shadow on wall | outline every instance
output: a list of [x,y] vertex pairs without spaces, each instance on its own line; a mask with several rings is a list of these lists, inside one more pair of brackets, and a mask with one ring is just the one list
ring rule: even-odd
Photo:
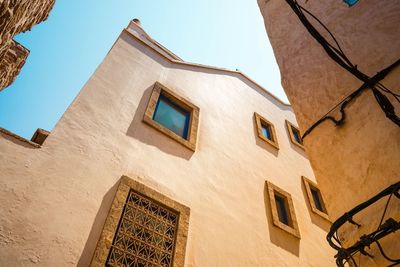
[[289,136],[291,136],[287,127],[285,127],[286,129],[287,138],[289,138],[289,142],[292,149],[299,153],[301,155],[308,160],[308,157],[304,149],[301,148],[294,144],[293,143],[290,139],[291,137]]
[[264,188],[264,193],[265,211],[267,219],[269,231],[270,241],[277,246],[285,250],[298,257],[299,255],[300,239],[273,225],[270,202],[268,199],[268,190],[266,186]]
[[107,191],[103,198],[99,209],[97,213],[92,226],[87,240],[83,250],[80,258],[77,264],[77,267],[86,267],[90,265],[92,258],[102,231],[104,225],[110,209],[118,187],[120,180],[118,180],[116,184]]
[[306,189],[303,182],[301,182],[301,186],[304,198],[305,198],[306,205],[311,218],[312,223],[317,226],[323,230],[328,233],[330,229],[331,226],[331,222],[328,221],[312,211],[311,207],[306,190]]
[[262,148],[266,150],[272,154],[276,157],[278,157],[279,150],[274,147],[261,139],[258,135],[258,131],[257,126],[253,118],[253,129],[256,145],[257,145]]
[[191,158],[194,152],[185,147],[169,137],[158,131],[152,127],[148,125],[143,122],[143,117],[153,88],[153,84],[145,90],[143,95],[140,101],[132,121],[126,133],[126,135],[134,138],[145,144],[156,147],[162,151],[171,155],[182,158],[188,160]]

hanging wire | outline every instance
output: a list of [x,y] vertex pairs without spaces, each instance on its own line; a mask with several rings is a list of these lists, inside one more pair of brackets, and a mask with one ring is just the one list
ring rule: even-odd
[[[362,255],[367,256],[372,258],[373,256],[366,251],[365,248],[370,248],[370,245],[374,243],[376,244],[381,254],[387,261],[391,263],[389,266],[395,266],[400,264],[400,259],[395,259],[387,255],[379,241],[388,235],[395,232],[400,229],[400,221],[396,221],[392,218],[389,218],[384,221],[388,208],[390,202],[393,196],[394,196],[400,200],[400,182],[398,182],[385,189],[375,196],[368,200],[360,204],[336,220],[332,225],[327,237],[328,244],[337,251],[336,258],[336,265],[342,267],[347,263],[351,261],[354,266],[358,266],[354,258],[354,256],[358,253],[360,258]],[[355,215],[369,207],[384,197],[388,197],[384,210],[376,230],[369,234],[361,236],[359,240],[351,246],[346,248],[341,244],[338,232],[340,228],[347,223],[351,223],[352,219]]]
[[[343,124],[346,117],[345,110],[346,106],[363,92],[367,89],[371,89],[374,96],[387,118],[400,127],[400,118],[396,114],[393,106],[390,101],[381,91],[392,96],[400,103],[400,95],[394,92],[379,82],[385,77],[385,76],[400,64],[400,59],[395,62],[388,67],[379,72],[375,76],[370,77],[358,70],[357,65],[353,64],[343,51],[337,39],[329,29],[314,15],[309,11],[303,7],[295,0],[286,0],[286,1],[308,31],[323,48],[329,56],[332,59],[344,69],[363,82],[363,85],[341,101],[332,109],[326,113],[323,117],[318,120],[305,131],[302,137],[303,139],[316,128],[320,124],[326,120],[331,120],[337,127]],[[334,45],[327,41],[308,19],[306,14],[320,24],[333,40]],[[341,117],[338,119],[328,114],[340,106]]]

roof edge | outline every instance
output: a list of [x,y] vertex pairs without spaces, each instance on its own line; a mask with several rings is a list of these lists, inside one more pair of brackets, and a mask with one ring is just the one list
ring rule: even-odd
[[[287,107],[291,107],[291,105],[285,102],[269,91],[247,75],[240,71],[236,70],[232,70],[224,68],[206,65],[196,63],[186,62],[160,44],[148,35],[141,26],[133,21],[131,21],[126,29],[125,27],[122,32],[126,33],[130,36],[139,41],[144,45],[149,48],[150,48],[159,55],[170,62],[176,64],[208,69],[216,70],[221,71],[232,74],[238,74],[256,86],[276,100],[281,104]],[[172,59],[164,55],[152,47],[144,41],[133,34],[127,29],[132,23],[134,26],[139,28],[145,34],[146,38],[156,46],[172,57]]]
[[0,128],[0,134],[6,135],[13,138],[14,139],[18,141],[20,141],[30,145],[35,148],[39,148],[42,146],[40,145],[22,137],[16,134],[1,127]]

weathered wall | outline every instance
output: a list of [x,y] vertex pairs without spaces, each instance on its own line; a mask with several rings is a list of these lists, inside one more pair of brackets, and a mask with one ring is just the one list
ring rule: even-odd
[[17,34],[31,29],[35,25],[41,22],[47,18],[56,0],[38,0],[34,1],[26,0],[0,0],[0,90],[1,90],[10,85],[15,79],[23,65],[29,53],[27,49],[13,41],[13,37]]
[[[7,215],[0,218],[0,259],[5,266],[27,266],[37,264],[43,266],[86,266],[90,261],[121,175],[140,176],[141,182],[191,208],[188,242],[185,266],[332,266],[333,251],[323,242],[329,222],[311,213],[301,181],[301,174],[315,180],[310,165],[303,151],[290,143],[284,120],[296,121],[291,110],[240,74],[183,64],[172,63],[124,31],[105,59],[66,112],[41,148],[35,149],[7,138],[0,138],[0,213]],[[200,107],[200,118],[197,147],[195,153],[142,122],[143,115],[153,86],[157,80]],[[269,208],[265,203],[265,183],[267,179],[292,194],[301,235],[301,240],[273,226]],[[253,117],[255,110],[275,124],[280,150],[276,151],[257,138]]]
[[[358,204],[366,200],[400,179],[399,165],[400,159],[400,128],[386,118],[376,101],[371,91],[365,91],[346,108],[346,120],[343,126],[336,127],[329,121],[323,123],[303,140],[319,185],[325,197],[330,215],[335,219]],[[330,59],[326,53],[307,31],[285,1],[273,0],[258,0],[259,5],[264,18],[266,27],[282,75],[282,84],[295,112],[300,127],[303,132],[349,94],[360,87],[362,83]],[[328,27],[338,40],[347,56],[367,75],[372,76],[398,59],[400,55],[400,8],[399,1],[381,0],[362,1],[350,8],[339,0],[298,2],[319,18]],[[376,228],[383,210],[381,204],[361,216],[359,220],[363,225],[358,232],[353,228],[345,239],[353,241],[361,234]],[[399,94],[400,90],[400,68],[397,68],[381,82]],[[398,235],[391,239],[391,244],[387,247],[388,255],[399,256]],[[398,204],[394,200],[389,207],[390,215],[400,217]],[[400,104],[389,96],[396,109],[397,114],[400,114]],[[332,41],[321,27],[317,26],[328,40]],[[339,117],[338,111],[334,110],[331,115]]]

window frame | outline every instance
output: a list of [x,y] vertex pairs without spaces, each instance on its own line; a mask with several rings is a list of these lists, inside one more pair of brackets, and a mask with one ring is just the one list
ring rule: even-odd
[[[179,143],[195,152],[197,140],[197,135],[199,120],[199,113],[200,109],[189,101],[182,97],[177,94],[160,83],[156,82],[153,87],[153,89],[146,108],[143,119],[145,123],[166,135]],[[187,134],[187,140],[153,119],[160,96],[167,98],[170,101],[178,107],[186,111],[190,114],[188,129]]]
[[[302,176],[302,180],[305,187],[308,200],[309,203],[311,207],[312,212],[313,212],[318,215],[329,221],[331,221],[329,217],[329,215],[326,208],[326,205],[321,192],[317,184],[304,176]],[[324,211],[320,211],[316,206],[314,200],[311,189],[312,187],[318,190],[319,194],[319,199],[322,205]]]
[[[287,192],[268,181],[266,181],[265,184],[268,193],[267,195],[269,203],[270,203],[272,219],[274,226],[275,226],[300,239],[301,237],[295,212],[293,202],[291,195]],[[275,199],[275,195],[277,195],[285,200],[285,204],[287,208],[287,213],[290,218],[290,225],[282,223],[279,219],[276,202]]]
[[293,128],[297,130],[298,131],[300,135],[300,139],[303,141],[301,138],[301,132],[300,132],[299,128],[287,120],[285,121],[286,123],[287,129],[289,133],[289,135],[291,142],[300,148],[304,150],[305,150],[303,143],[296,142],[298,141],[296,139],[293,132]]
[[[258,137],[262,140],[266,142],[275,148],[279,150],[279,146],[277,136],[275,129],[275,127],[270,121],[266,119],[262,116],[256,112],[254,112],[254,117],[256,125]],[[272,140],[267,138],[263,135],[262,130],[263,124],[268,126],[269,127]]]
[[95,267],[105,266],[114,238],[117,231],[118,227],[123,211],[127,198],[131,190],[143,195],[178,213],[178,226],[176,235],[172,266],[175,267],[183,267],[184,265],[186,245],[188,234],[190,212],[189,208],[154,190],[126,176],[122,176],[117,190],[97,244],[90,266]]

